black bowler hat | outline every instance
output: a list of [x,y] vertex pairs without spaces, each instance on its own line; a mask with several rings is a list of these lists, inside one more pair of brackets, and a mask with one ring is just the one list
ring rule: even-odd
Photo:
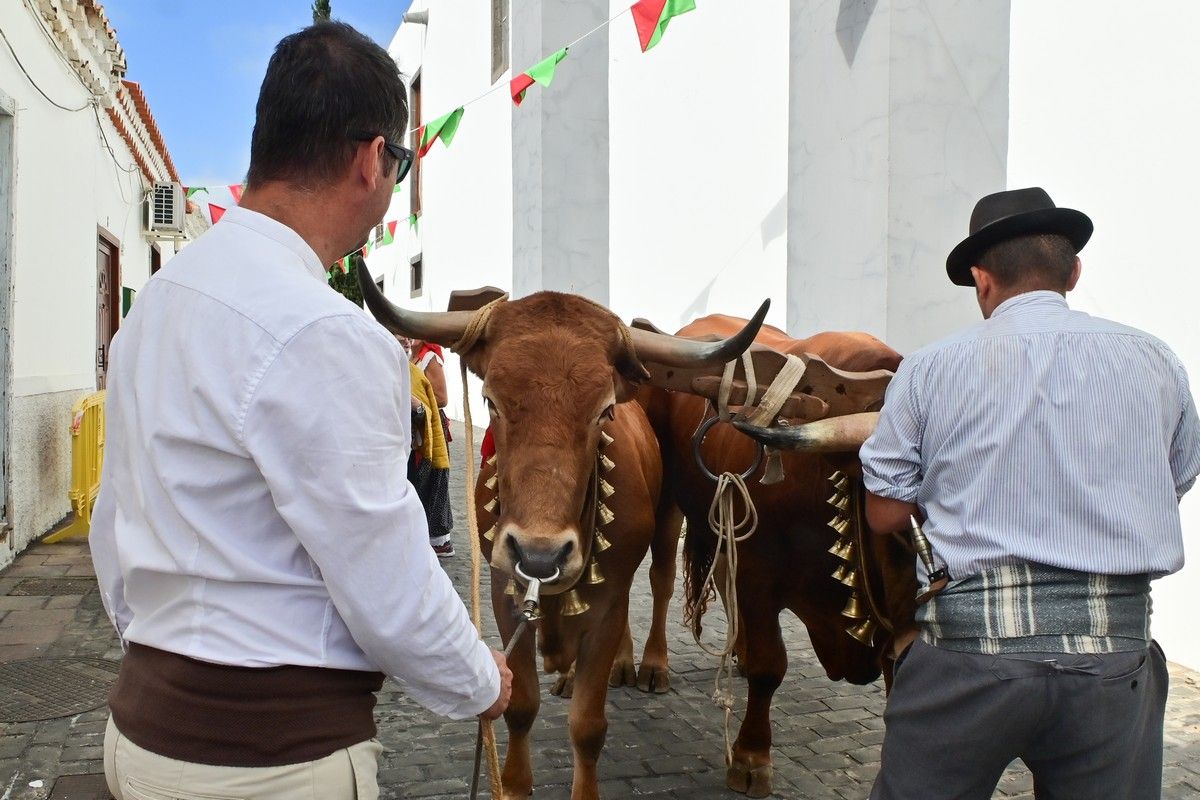
[[990,247],[1004,240],[1031,234],[1059,234],[1069,239],[1078,254],[1093,233],[1093,224],[1089,217],[1077,210],[1056,207],[1050,197],[1042,188],[1035,187],[1000,192],[984,196],[976,205],[972,213],[969,226],[970,235],[953,249],[947,259],[947,273],[952,283],[962,286],[975,286],[970,267],[978,265],[979,258]]

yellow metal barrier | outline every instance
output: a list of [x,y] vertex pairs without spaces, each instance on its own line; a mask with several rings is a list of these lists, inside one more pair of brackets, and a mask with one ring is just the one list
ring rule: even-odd
[[72,439],[72,467],[70,488],[68,494],[76,516],[68,526],[46,538],[44,542],[51,543],[73,537],[86,537],[89,532],[93,506],[98,495],[104,454],[105,430],[105,404],[106,392],[102,390],[81,398],[73,407],[70,428]]

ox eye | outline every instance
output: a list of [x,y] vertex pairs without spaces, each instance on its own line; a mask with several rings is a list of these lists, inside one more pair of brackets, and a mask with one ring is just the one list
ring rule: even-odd
[[498,414],[497,408],[495,404],[491,398],[485,396],[483,399],[490,414],[494,416]]
[[599,420],[601,422],[606,419],[611,421],[615,419],[615,405],[611,404],[601,413]]

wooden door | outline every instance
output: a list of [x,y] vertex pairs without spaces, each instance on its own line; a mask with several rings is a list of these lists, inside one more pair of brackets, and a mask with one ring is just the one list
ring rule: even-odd
[[96,380],[98,389],[105,389],[110,344],[119,324],[119,245],[109,236],[100,232],[97,241],[97,322],[96,351]]

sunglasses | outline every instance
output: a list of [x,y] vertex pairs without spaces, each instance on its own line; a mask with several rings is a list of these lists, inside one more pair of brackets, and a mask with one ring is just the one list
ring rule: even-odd
[[[385,137],[383,146],[389,154],[398,161],[399,165],[396,180],[397,185],[403,181],[409,172],[415,159],[415,155],[413,151],[407,148],[389,141]],[[350,135],[354,141],[369,142],[380,136],[380,134],[370,134],[363,132],[355,132]]]

